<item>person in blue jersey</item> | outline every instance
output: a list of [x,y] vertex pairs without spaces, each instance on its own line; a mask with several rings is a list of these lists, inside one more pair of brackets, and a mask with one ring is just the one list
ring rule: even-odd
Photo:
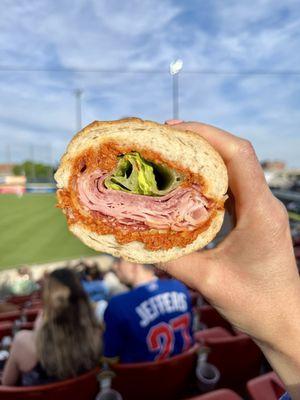
[[81,280],[82,285],[85,291],[88,295],[92,302],[97,302],[103,300],[107,300],[109,294],[109,290],[107,286],[103,280],[103,274],[99,270],[96,263],[90,267],[86,267],[83,277]]
[[192,331],[192,320],[191,301],[188,289],[185,285],[174,279],[158,279],[155,275],[153,265],[136,264],[121,260],[116,263],[116,272],[121,282],[133,287],[131,291],[114,296],[110,301],[104,315],[105,330],[104,335],[104,357],[112,362],[131,363],[166,359],[187,350],[193,344]]

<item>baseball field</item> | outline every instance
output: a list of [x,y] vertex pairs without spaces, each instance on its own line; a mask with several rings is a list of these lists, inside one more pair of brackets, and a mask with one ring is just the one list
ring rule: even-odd
[[61,211],[55,207],[56,199],[54,194],[27,194],[19,198],[14,195],[0,195],[0,270],[26,264],[46,263],[47,262],[64,260],[86,256],[95,255],[95,252],[84,245],[68,231],[65,218]]

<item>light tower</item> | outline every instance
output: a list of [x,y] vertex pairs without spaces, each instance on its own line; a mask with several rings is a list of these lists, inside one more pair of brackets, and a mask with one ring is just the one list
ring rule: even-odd
[[82,108],[81,99],[83,91],[81,89],[77,89],[74,91],[76,102],[76,111],[75,109],[76,115],[76,127],[77,131],[80,131],[82,127]]
[[172,77],[172,89],[173,109],[173,119],[179,119],[179,73],[181,70],[183,66],[183,62],[180,58],[170,63],[170,73]]

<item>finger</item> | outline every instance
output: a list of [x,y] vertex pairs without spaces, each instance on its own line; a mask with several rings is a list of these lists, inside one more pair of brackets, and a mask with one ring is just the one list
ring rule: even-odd
[[170,125],[174,125],[179,124],[184,122],[181,120],[176,119],[172,119],[170,120],[165,121],[165,124]]
[[247,141],[215,127],[201,123],[193,122],[184,122],[175,125],[176,130],[187,130],[195,132],[199,134],[209,142],[221,155],[227,167],[229,178],[229,185],[235,198],[237,213],[239,215],[242,209],[253,205],[260,198],[267,193],[271,194],[267,185],[263,172],[252,145]]
[[207,290],[209,278],[214,268],[215,263],[213,257],[213,251],[207,251],[203,252],[196,252],[180,258],[176,260],[169,262],[160,264],[157,266],[177,279],[185,283],[189,287],[199,291],[204,294]]

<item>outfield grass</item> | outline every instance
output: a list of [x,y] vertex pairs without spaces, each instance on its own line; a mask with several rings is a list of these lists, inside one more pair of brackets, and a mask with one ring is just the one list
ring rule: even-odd
[[54,194],[26,194],[20,198],[14,195],[0,195],[0,269],[4,269],[18,265],[25,264],[42,263],[50,261],[57,261],[65,259],[78,258],[82,256],[95,255],[96,253],[84,245],[68,231],[65,217],[60,210],[55,207],[56,199]]

